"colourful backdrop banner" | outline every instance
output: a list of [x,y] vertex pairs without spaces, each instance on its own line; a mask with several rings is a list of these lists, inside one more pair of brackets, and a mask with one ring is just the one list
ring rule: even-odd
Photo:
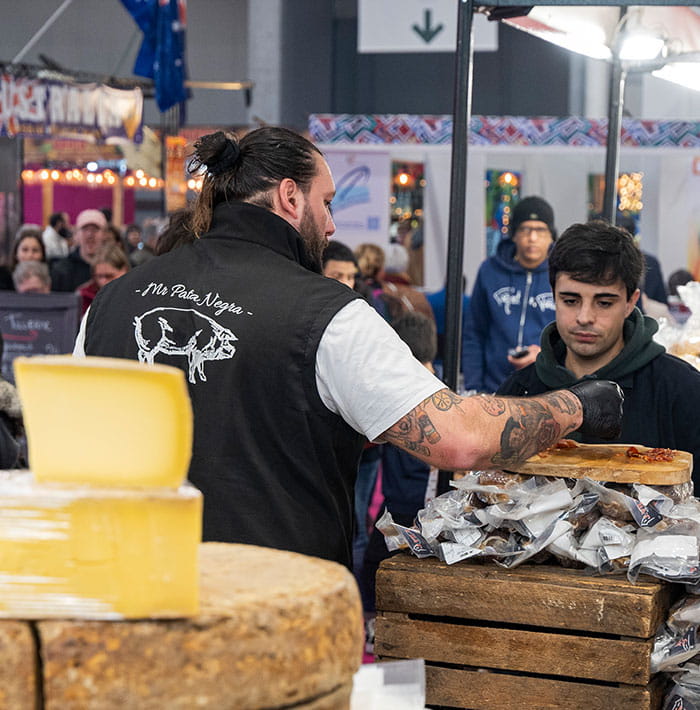
[[74,135],[99,141],[117,137],[140,142],[142,138],[143,95],[139,88],[123,90],[95,84],[68,84],[3,74],[0,77],[0,136],[17,137],[58,136],[66,137]]
[[[323,143],[396,144],[421,144],[438,145],[451,143],[453,121],[450,115],[436,116],[390,115],[312,114],[309,119],[309,130],[313,141]],[[541,117],[540,118],[473,116],[471,120],[469,142],[474,145],[527,146],[606,146],[607,119]],[[621,145],[625,147],[700,147],[700,121],[661,121],[622,119]]]

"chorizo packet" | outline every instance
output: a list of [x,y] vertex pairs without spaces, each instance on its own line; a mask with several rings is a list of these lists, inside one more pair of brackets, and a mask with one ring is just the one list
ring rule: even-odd
[[665,623],[657,633],[650,660],[650,669],[652,673],[663,671],[665,672],[679,669],[681,665],[693,658],[700,652],[700,639],[697,626],[693,625],[680,628],[671,628]]
[[395,523],[390,513],[386,510],[375,525],[384,536],[388,551],[393,551],[401,549],[408,549],[418,557],[423,557],[436,556],[436,552],[430,544],[421,534],[416,528],[409,528]]
[[682,685],[676,683],[669,692],[666,697],[662,710],[700,710],[700,693],[690,691]]
[[663,710],[700,710],[700,666],[693,663],[686,663],[682,670],[673,675],[674,684],[667,693],[663,707]]
[[640,574],[644,573],[662,579],[675,582],[696,584],[700,579],[700,562],[698,544],[698,524],[690,520],[680,520],[678,521],[664,521],[665,529],[656,529],[640,528],[637,533],[636,542],[631,554],[628,575],[629,580],[634,583]]

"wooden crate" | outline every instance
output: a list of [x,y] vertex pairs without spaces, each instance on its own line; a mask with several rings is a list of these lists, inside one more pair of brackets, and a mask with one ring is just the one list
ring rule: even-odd
[[635,586],[622,577],[595,577],[583,571],[551,566],[524,565],[509,571],[492,564],[460,563],[449,567],[434,558],[420,559],[402,553],[382,563],[376,576],[377,610],[375,653],[380,660],[425,658],[427,702],[429,706],[475,710],[565,708],[571,710],[658,710],[662,704],[667,679],[650,673],[650,658],[658,625],[665,617],[677,593],[675,586],[646,577]]

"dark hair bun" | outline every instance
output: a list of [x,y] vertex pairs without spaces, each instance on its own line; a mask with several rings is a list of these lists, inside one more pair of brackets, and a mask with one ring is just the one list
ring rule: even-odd
[[219,175],[233,168],[240,155],[240,149],[238,143],[220,130],[215,133],[204,135],[194,145],[195,150],[194,157],[195,169],[204,166],[210,175]]

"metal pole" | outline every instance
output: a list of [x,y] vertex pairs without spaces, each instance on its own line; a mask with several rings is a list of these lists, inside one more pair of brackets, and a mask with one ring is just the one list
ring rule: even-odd
[[63,12],[72,2],[72,0],[64,0],[60,7],[56,9],[46,22],[39,29],[29,41],[12,60],[12,63],[18,63],[26,54],[38,41],[58,18]]
[[463,255],[464,245],[468,142],[471,115],[473,48],[473,0],[459,0],[456,53],[455,58],[455,85],[452,142],[451,165],[450,204],[448,235],[446,290],[444,381],[453,390],[457,390],[461,344]]
[[617,208],[617,183],[619,167],[620,137],[624,90],[626,73],[622,68],[619,58],[615,56],[612,66],[610,88],[608,130],[606,145],[605,183],[603,210],[603,215],[611,224],[615,224]]
[[[606,144],[605,185],[603,207],[603,217],[614,225],[616,220],[617,206],[617,184],[619,169],[620,136],[626,74],[619,57],[620,39],[618,35],[613,42],[613,60],[611,68],[608,114],[608,128]],[[622,8],[620,14],[620,22],[618,26],[624,26],[624,18],[627,12],[627,8]]]
[[[473,50],[473,0],[459,0],[456,50],[455,57],[455,85],[451,161],[450,206],[448,233],[445,328],[444,381],[453,391],[457,389],[461,346],[463,252],[464,246],[468,140],[471,114]],[[449,491],[452,473],[448,471],[438,471],[437,494]]]

